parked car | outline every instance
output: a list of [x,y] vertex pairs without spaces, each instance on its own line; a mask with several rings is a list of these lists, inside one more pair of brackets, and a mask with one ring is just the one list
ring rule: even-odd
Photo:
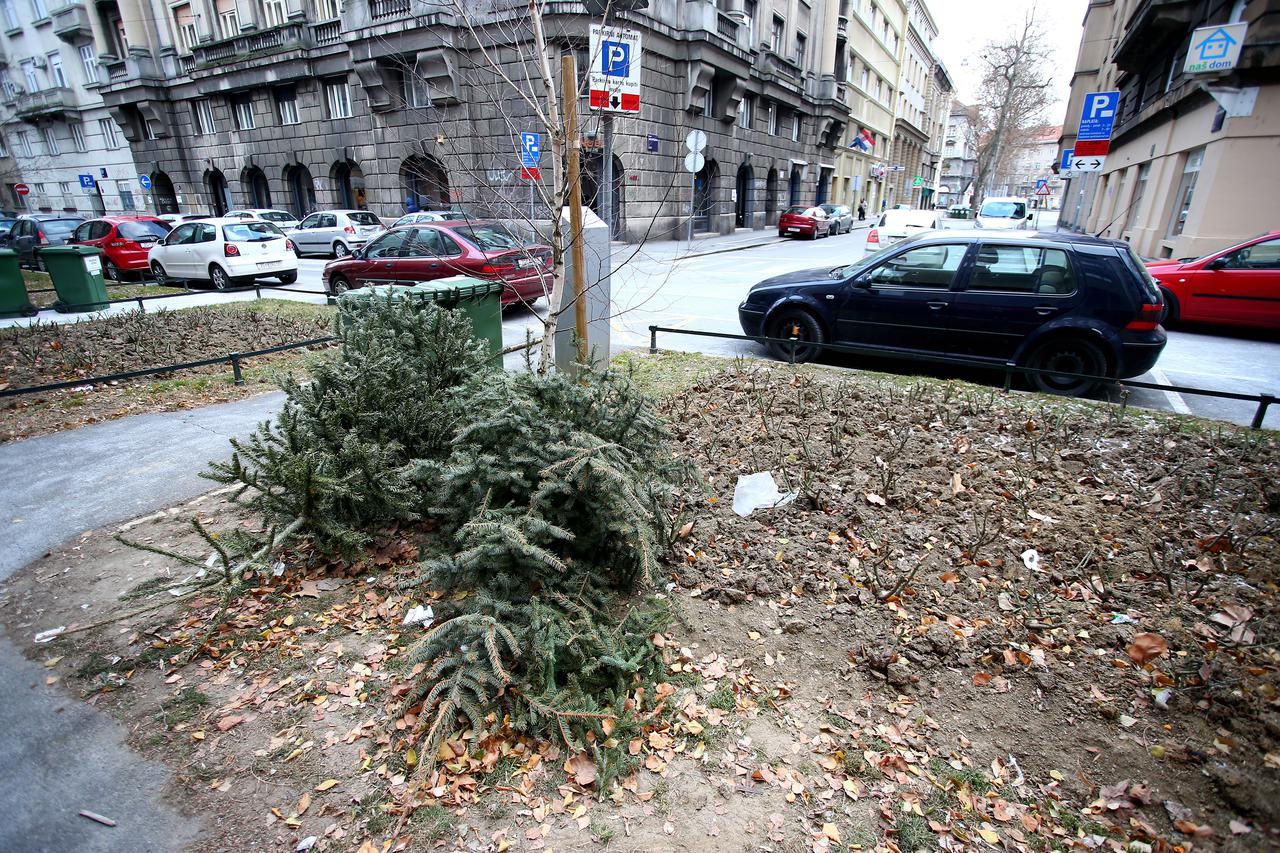
[[273,223],[257,220],[215,218],[180,224],[150,249],[149,257],[150,269],[157,284],[164,285],[170,280],[209,282],[216,290],[225,290],[233,286],[252,284],[257,278],[272,277],[287,285],[296,281],[298,260],[293,242]]
[[518,302],[530,303],[547,294],[551,283],[552,253],[549,246],[526,241],[500,223],[490,221],[418,223],[389,230],[350,257],[328,262],[322,274],[325,290],[334,296],[352,287],[374,282],[416,283],[460,274],[503,281],[507,286],[501,298],[504,305]]
[[832,222],[831,233],[837,235],[850,232],[854,226],[855,217],[853,211],[848,205],[822,204],[820,207]]
[[170,233],[170,224],[154,216],[111,216],[87,221],[77,227],[67,242],[74,244],[96,246],[103,251],[102,261],[104,278],[110,281],[122,281],[125,273],[133,273],[142,276],[149,268],[149,252],[151,247]]
[[44,247],[65,245],[74,231],[84,221],[83,217],[65,214],[29,214],[17,217],[9,233],[8,247],[16,252],[20,264],[29,268],[44,269],[44,264],[38,257],[37,250]]
[[476,218],[465,212],[454,210],[435,210],[433,211],[419,211],[405,214],[395,221],[392,227],[423,222],[450,221],[476,221]]
[[371,212],[363,210],[327,210],[308,214],[296,228],[286,232],[297,247],[299,255],[308,254],[324,254],[339,258],[346,257],[386,229],[380,219]]
[[5,217],[0,219],[0,247],[3,247],[7,242],[8,235],[13,226],[16,222],[16,217]]
[[975,226],[980,229],[1011,229],[1022,230],[1028,228],[1033,215],[1028,210],[1029,205],[1024,197],[989,197],[984,200],[977,213]]
[[215,218],[215,215],[211,213],[180,213],[158,214],[157,218],[170,224],[174,225],[182,222],[202,220]]
[[[821,350],[804,344],[830,342],[856,344],[893,354],[906,352],[965,357],[1000,367],[1010,361],[1023,366],[1066,373],[1125,378],[1142,374],[1155,364],[1167,340],[1159,321],[1162,306],[1160,291],[1126,243],[1070,234],[1016,234],[986,231],[943,231],[914,236],[844,267],[803,270],[756,283],[738,309],[744,334],[796,340],[796,361],[815,359]],[[1034,375],[1031,383],[1041,391],[1058,394],[1084,394],[1093,389],[1096,381],[1048,372]],[[788,344],[769,344],[776,357],[790,358]]]
[[1149,262],[1146,268],[1158,282],[1164,297],[1165,311],[1164,322],[1197,321],[1273,329],[1280,329],[1280,230],[1271,232],[1200,258],[1181,261],[1172,260]]
[[283,230],[289,230],[295,228],[300,224],[296,216],[286,211],[271,209],[241,209],[226,212],[225,217],[232,218],[264,220],[272,223]]
[[796,237],[805,236],[813,240],[827,236],[831,233],[832,222],[822,208],[802,205],[788,207],[781,215],[778,224],[778,237]]
[[936,211],[893,209],[880,214],[874,222],[866,238],[866,248],[868,252],[884,247],[927,230],[939,228],[939,217]]

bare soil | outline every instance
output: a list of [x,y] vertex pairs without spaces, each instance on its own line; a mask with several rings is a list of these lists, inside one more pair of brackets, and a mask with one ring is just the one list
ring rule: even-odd
[[[539,849],[694,850],[962,849],[1263,850],[1280,846],[1280,744],[1276,593],[1280,499],[1280,448],[1273,433],[946,383],[700,359],[631,357],[638,376],[661,394],[678,450],[704,474],[706,490],[688,495],[665,586],[681,618],[660,643],[668,662],[668,680],[653,688],[666,707],[624,744],[641,768],[604,781],[594,763],[555,744],[530,742],[494,723],[496,734],[457,733],[429,772],[413,749],[416,720],[395,711],[412,669],[405,653],[422,630],[400,624],[411,601],[395,586],[434,547],[429,530],[389,531],[360,565],[337,565],[302,550],[231,608],[226,625],[191,665],[180,662],[218,604],[217,587],[199,588],[194,568],[119,544],[108,531],[90,531],[12,578],[0,596],[0,621],[9,635],[72,691],[120,716],[138,747],[175,768],[174,799],[205,827],[205,850],[288,850],[315,835],[315,850]],[[202,557],[208,550],[185,523],[193,514],[218,531],[257,524],[219,492],[127,525],[123,536]],[[767,470],[796,501],[741,517],[731,510],[738,476]],[[44,645],[33,636],[61,625],[68,630]],[[152,608],[86,631],[82,625]]]

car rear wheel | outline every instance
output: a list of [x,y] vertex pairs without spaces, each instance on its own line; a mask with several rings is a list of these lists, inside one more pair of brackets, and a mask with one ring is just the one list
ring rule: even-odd
[[350,289],[350,283],[346,278],[340,275],[335,275],[330,278],[329,283],[329,290],[331,295],[336,296],[340,295]]
[[333,244],[332,250],[335,259],[339,259],[349,257],[351,254],[351,250],[345,243],[338,241]]
[[219,291],[225,291],[229,289],[233,286],[233,282],[226,272],[219,266],[213,264],[210,268],[210,275],[212,286]]
[[793,308],[783,310],[771,325],[769,337],[787,339],[795,338],[798,343],[769,343],[768,348],[771,354],[778,359],[800,363],[809,361],[817,357],[821,352],[820,348],[813,346],[804,346],[803,343],[825,343],[825,336],[821,326],[813,315],[804,309]]
[[[1096,376],[1103,374],[1106,368],[1105,358],[1097,346],[1086,340],[1075,338],[1060,338],[1038,345],[1026,361],[1026,366],[1039,370]],[[1089,393],[1099,385],[1097,380],[1051,373],[1036,373],[1031,375],[1032,385],[1041,392],[1065,396],[1079,396]]]
[[809,238],[810,240],[815,241],[819,238],[818,229],[816,225],[815,225],[812,232],[810,233]]
[[151,266],[151,272],[157,286],[167,286],[169,282],[167,275],[162,265],[158,262],[154,262]]
[[297,271],[279,275],[279,279],[282,284],[294,284],[297,280]]
[[122,282],[121,270],[112,261],[108,260],[103,263],[103,271],[104,279],[115,282]]
[[1172,292],[1162,286],[1161,291],[1164,303],[1161,315],[1161,325],[1167,326],[1178,322],[1179,318],[1180,307],[1177,298]]

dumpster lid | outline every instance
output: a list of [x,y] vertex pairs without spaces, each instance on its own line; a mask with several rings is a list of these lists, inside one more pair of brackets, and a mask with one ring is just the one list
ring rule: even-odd
[[411,288],[414,298],[430,301],[449,302],[480,299],[490,295],[501,294],[505,289],[504,282],[459,275],[446,278],[417,283]]
[[57,255],[61,254],[86,256],[103,254],[103,250],[95,246],[73,245],[65,245],[61,246],[38,247],[37,251],[42,254],[50,254]]

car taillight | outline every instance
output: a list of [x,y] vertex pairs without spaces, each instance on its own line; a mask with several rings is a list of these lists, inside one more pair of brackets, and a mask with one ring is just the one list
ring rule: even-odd
[[493,259],[483,265],[480,270],[482,274],[495,275],[504,272],[509,272],[515,265],[515,261],[511,259]]
[[48,245],[48,240],[45,234],[42,230],[38,230],[38,240],[41,245]]
[[232,243],[224,243],[224,257],[239,257],[241,253],[238,246]]
[[296,253],[296,246],[291,239],[287,239],[285,244],[287,250]]
[[869,233],[866,239],[866,243],[880,243],[880,238],[878,233],[878,229],[873,228]]
[[349,225],[344,227],[344,231],[347,233],[352,234],[356,233],[356,229],[352,226]]
[[1140,309],[1138,318],[1127,324],[1126,329],[1134,331],[1147,331],[1156,329],[1159,325],[1162,312],[1162,306],[1158,304],[1144,303]]

